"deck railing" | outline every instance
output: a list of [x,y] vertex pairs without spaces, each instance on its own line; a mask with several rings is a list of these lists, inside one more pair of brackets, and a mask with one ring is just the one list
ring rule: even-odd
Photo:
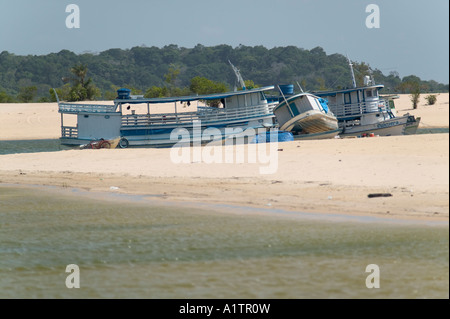
[[59,103],[58,105],[60,114],[61,113],[78,113],[82,112],[99,113],[106,113],[115,112],[116,106],[114,105],[89,104],[67,103]]
[[78,129],[77,127],[63,126],[61,128],[61,137],[70,138],[77,138],[78,136]]
[[168,114],[144,114],[126,115],[122,116],[122,126],[141,126],[156,125],[179,124],[188,124],[194,121],[200,121],[205,124],[209,123],[227,121],[268,115],[272,114],[273,105],[263,105],[237,109],[228,109],[208,107],[198,107],[198,112],[166,113]]
[[377,111],[386,112],[390,110],[387,101],[380,99],[379,101],[373,102],[365,102],[349,104],[328,105],[333,114],[339,119],[344,119],[359,116],[365,113],[371,113]]

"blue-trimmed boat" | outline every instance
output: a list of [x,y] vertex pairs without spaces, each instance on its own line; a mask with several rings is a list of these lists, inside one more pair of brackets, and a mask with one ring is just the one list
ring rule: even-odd
[[[130,89],[118,89],[118,96],[112,105],[72,103],[58,101],[58,110],[61,115],[61,135],[60,140],[62,145],[83,145],[93,140],[106,139],[118,136],[122,137],[119,146],[123,148],[131,146],[166,147],[179,143],[179,139],[173,136],[181,136],[173,133],[178,132],[188,135],[190,142],[206,143],[211,133],[218,134],[224,139],[244,131],[250,128],[257,134],[258,129],[266,129],[274,126],[275,122],[273,108],[277,103],[269,103],[264,92],[275,89],[273,86],[214,94],[178,97],[160,98],[146,98],[130,95]],[[161,103],[174,106],[173,112],[161,113],[152,113],[151,106]],[[197,101],[197,107],[195,111],[187,112],[179,112],[177,108],[188,105]],[[220,106],[200,106],[198,101],[220,100]],[[66,116],[76,116],[76,125],[66,125]],[[145,111],[136,112],[133,108],[137,105],[141,105],[140,109]]]
[[326,100],[309,93],[301,93],[287,97],[283,96],[284,99],[275,107],[273,111],[281,130],[290,131],[298,135],[322,133],[338,130],[338,121],[337,119],[328,108]]
[[379,96],[379,91],[385,86],[381,85],[368,85],[366,86],[333,91],[319,92],[313,94],[325,98],[329,101],[329,107],[338,119],[341,130],[340,136],[359,136],[372,133],[381,136],[386,136],[415,134],[421,119],[407,113],[402,116],[396,116],[395,109],[389,108],[389,101]]
[[402,135],[415,134],[420,122],[420,117],[415,117],[407,113],[402,116],[395,115],[395,108],[391,108],[388,99],[382,98],[379,91],[385,87],[381,84],[375,84],[373,79],[369,76],[365,76],[364,81],[364,86],[357,87],[351,62],[349,62],[352,77],[353,87],[346,89],[314,92],[314,95],[327,99],[329,108],[337,118],[341,131],[340,136],[360,136],[371,133],[381,136]]

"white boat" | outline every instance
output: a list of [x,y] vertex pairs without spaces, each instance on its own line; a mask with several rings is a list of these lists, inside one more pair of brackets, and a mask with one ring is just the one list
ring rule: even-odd
[[[110,105],[70,103],[58,101],[58,109],[61,116],[61,135],[60,140],[62,145],[81,145],[86,144],[93,140],[105,139],[120,136],[119,147],[138,146],[163,147],[171,146],[179,142],[178,135],[172,133],[177,132],[189,134],[188,139],[192,142],[207,143],[212,133],[220,134],[221,138],[226,138],[237,134],[250,128],[256,131],[260,128],[272,127],[275,121],[272,110],[276,103],[268,103],[264,92],[275,88],[272,86],[215,94],[191,96],[162,98],[144,98],[140,96],[132,96],[127,88],[118,90],[119,97]],[[178,112],[180,103],[190,104],[196,101],[210,101],[217,100],[221,102],[219,107],[198,105],[195,111],[187,112]],[[161,113],[152,113],[151,106],[161,103],[174,106],[173,112]],[[141,105],[141,113],[131,110],[131,114],[125,114],[129,108],[133,108],[137,105]],[[71,116],[77,118],[68,125],[65,116]],[[206,135],[205,130],[214,128],[214,131],[209,130]]]
[[390,108],[387,100],[379,97],[379,91],[385,86],[381,85],[370,85],[366,86],[334,91],[320,92],[316,92],[315,95],[328,99],[330,109],[336,116],[339,122],[339,127],[342,129],[341,136],[359,136],[372,133],[383,136],[415,134],[421,118],[416,118],[408,113],[401,116],[395,116],[395,110]]
[[[403,134],[407,135],[416,134],[418,127],[420,123],[421,117],[416,117],[412,115],[406,114],[404,116],[408,115],[408,119],[407,120],[405,129],[403,133]],[[395,104],[394,100],[399,98],[399,96],[397,95],[385,95],[381,96],[380,94],[380,98],[382,98],[386,100],[392,113],[395,114]]]
[[[336,135],[339,133],[338,124],[338,120],[329,109],[326,100],[309,93],[301,93],[286,97],[283,94],[283,98],[273,110],[274,114],[276,117],[280,130],[289,131],[293,132],[295,135],[304,136],[310,135],[312,137],[328,136],[329,133]],[[326,133],[325,135],[320,133]]]
[[332,91],[316,92],[314,94],[328,100],[328,106],[339,121],[339,126],[342,130],[339,136],[359,136],[372,133],[376,135],[383,136],[411,134],[415,134],[421,118],[416,118],[408,113],[401,116],[396,116],[395,112],[395,108],[391,108],[387,99],[381,98],[379,92],[385,85],[377,84],[367,75],[364,80],[365,85],[357,88],[351,62],[350,65],[352,74],[353,84],[353,88]]

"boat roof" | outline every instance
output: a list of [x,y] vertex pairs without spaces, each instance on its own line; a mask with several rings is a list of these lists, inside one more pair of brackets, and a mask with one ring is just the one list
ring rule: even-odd
[[301,92],[303,93],[293,94],[295,95],[290,95],[281,100],[273,110],[274,111],[282,107],[286,104],[293,100],[294,100],[301,96],[311,96],[318,99],[323,100],[322,98],[312,93],[306,92]]
[[115,104],[122,104],[153,103],[163,103],[180,102],[184,102],[202,100],[214,100],[227,98],[233,96],[239,95],[243,95],[265,91],[274,89],[274,86],[267,86],[263,87],[257,88],[237,91],[233,91],[222,93],[218,93],[202,95],[188,96],[165,97],[163,98],[142,98],[116,99],[114,101]]
[[340,93],[347,93],[357,91],[361,91],[363,90],[376,88],[379,89],[384,88],[384,85],[380,84],[377,85],[365,86],[362,87],[350,88],[340,90],[320,91],[314,92],[312,93],[319,96],[326,95],[334,95]]

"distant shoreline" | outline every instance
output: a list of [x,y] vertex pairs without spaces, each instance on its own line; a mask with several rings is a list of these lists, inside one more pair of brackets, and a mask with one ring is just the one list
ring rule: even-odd
[[[57,103],[4,103],[0,105],[0,140],[24,140],[47,139],[55,139],[60,137],[61,132],[60,113],[58,113],[58,108]],[[417,117],[421,117],[419,128],[441,128],[449,127],[449,93],[438,93],[436,105],[427,105],[425,98],[427,94],[422,94],[417,109],[412,109],[412,105],[408,94],[398,94],[399,98],[394,100],[397,115],[401,115],[409,113]],[[152,113],[173,112],[173,105],[161,104],[156,104],[152,106]],[[191,111],[195,109],[195,104],[188,107],[178,106],[178,112]],[[110,104],[114,102],[110,101],[97,101],[94,103],[103,104]],[[70,125],[70,118],[68,123],[65,118],[65,124]]]

